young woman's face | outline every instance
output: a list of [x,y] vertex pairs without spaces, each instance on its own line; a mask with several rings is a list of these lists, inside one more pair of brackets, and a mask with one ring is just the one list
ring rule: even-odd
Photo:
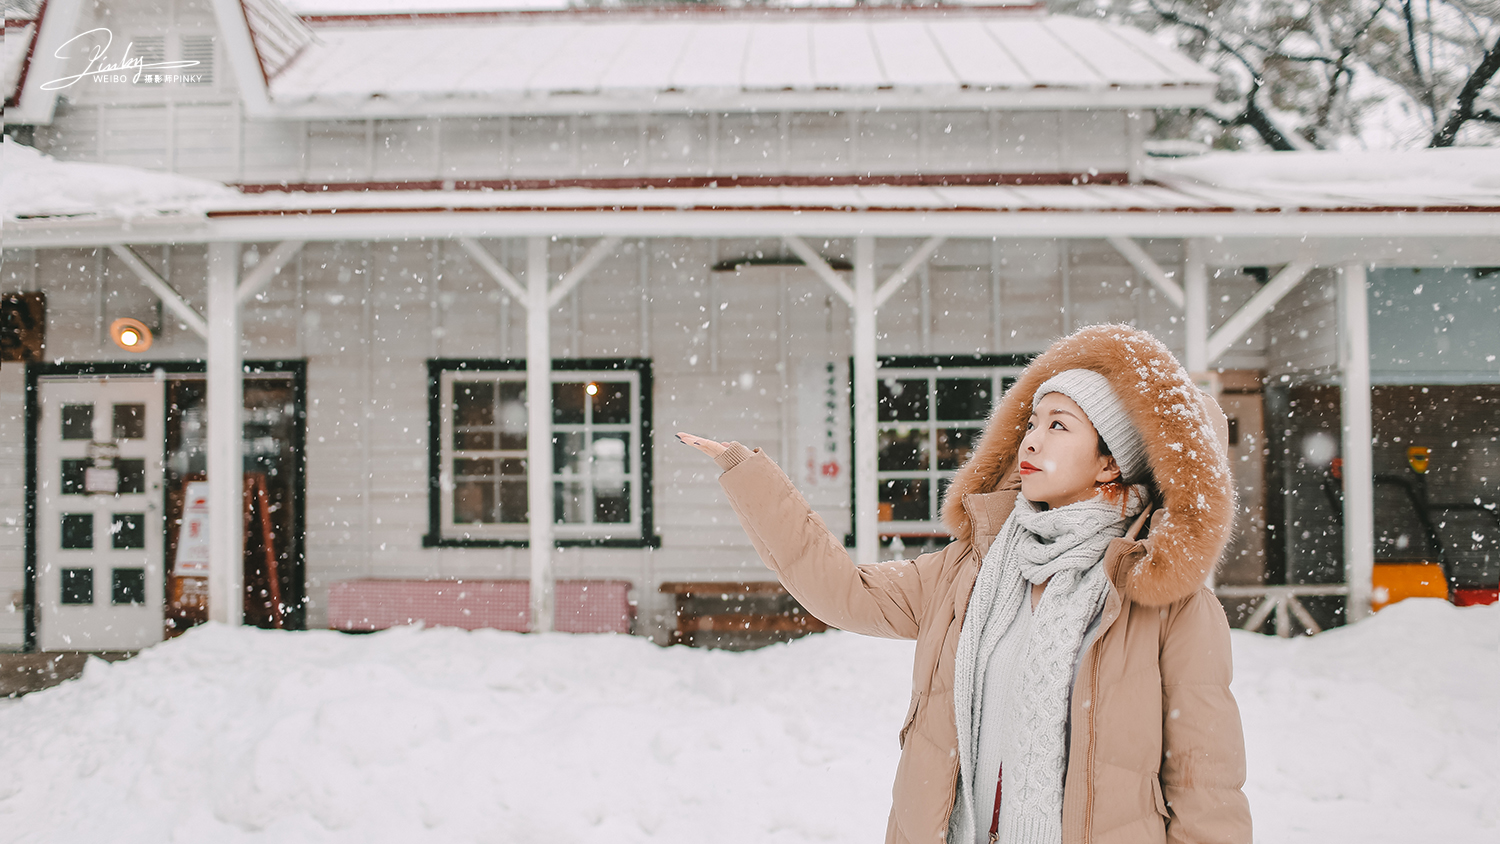
[[1099,454],[1097,431],[1084,413],[1074,401],[1061,393],[1051,392],[1036,403],[1019,453],[1022,494],[1033,503],[1046,504],[1050,510],[1090,498],[1096,493],[1095,484],[1107,482],[1119,476],[1119,470],[1113,458]]

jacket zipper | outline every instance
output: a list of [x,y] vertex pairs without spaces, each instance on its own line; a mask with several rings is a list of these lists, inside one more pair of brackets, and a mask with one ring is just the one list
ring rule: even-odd
[[[1083,841],[1087,844],[1094,839],[1094,749],[1098,744],[1097,715],[1100,710],[1100,662],[1104,657],[1104,631],[1102,627],[1100,633],[1094,640],[1094,659],[1089,667],[1089,749],[1088,766],[1083,773],[1083,781],[1089,785],[1088,793],[1089,799],[1083,805]],[[1109,620],[1113,624],[1119,616]]]
[[1101,640],[1103,636],[1103,630],[1093,643],[1094,651],[1091,667],[1091,679],[1088,722],[1088,743],[1087,766],[1085,770],[1085,781],[1087,785],[1087,796],[1083,829],[1083,839],[1085,843],[1092,841],[1091,832],[1094,797],[1094,762],[1096,743],[1096,721],[1097,703],[1099,695],[1098,685],[1099,667],[1102,656]]

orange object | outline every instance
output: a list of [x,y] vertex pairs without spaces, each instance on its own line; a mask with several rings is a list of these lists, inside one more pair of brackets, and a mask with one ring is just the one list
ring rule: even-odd
[[1408,563],[1375,563],[1373,572],[1371,604],[1372,610],[1378,611],[1389,605],[1411,597],[1434,597],[1447,600],[1449,595],[1448,582],[1440,564],[1423,562]]
[[1413,446],[1407,449],[1408,459],[1410,465],[1414,472],[1418,474],[1425,474],[1429,466],[1431,449],[1427,447]]

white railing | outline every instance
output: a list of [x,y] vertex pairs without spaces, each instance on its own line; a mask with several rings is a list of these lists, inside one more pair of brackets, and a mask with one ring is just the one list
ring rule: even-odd
[[1348,584],[1311,584],[1303,585],[1219,586],[1214,591],[1221,598],[1261,598],[1255,609],[1241,626],[1245,630],[1258,630],[1271,614],[1275,613],[1275,630],[1278,637],[1287,638],[1292,635],[1292,620],[1299,622],[1309,634],[1320,633],[1322,629],[1298,598],[1306,596],[1349,595],[1350,591]]

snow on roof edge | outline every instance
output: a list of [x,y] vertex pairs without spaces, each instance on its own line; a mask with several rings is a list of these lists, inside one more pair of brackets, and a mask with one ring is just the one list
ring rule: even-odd
[[239,192],[219,182],[188,176],[119,165],[61,161],[5,135],[0,151],[0,208],[8,219],[55,215],[113,216],[126,219],[196,211],[196,203],[238,197]]

